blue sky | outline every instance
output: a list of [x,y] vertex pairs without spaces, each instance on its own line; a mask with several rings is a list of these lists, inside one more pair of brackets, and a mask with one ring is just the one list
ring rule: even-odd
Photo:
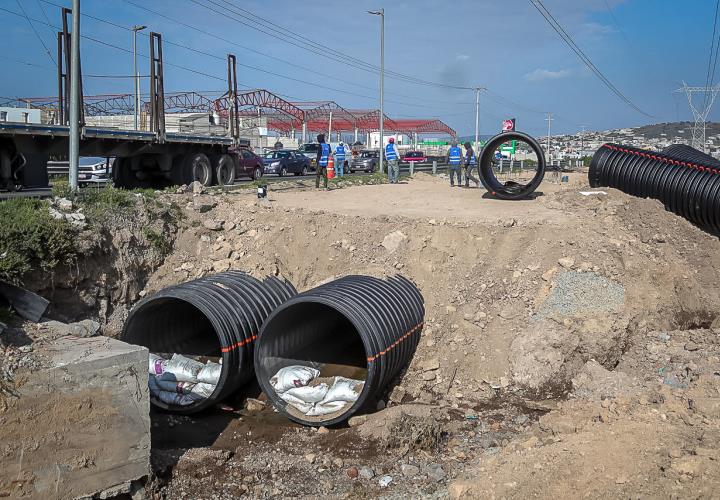
[[[591,131],[665,121],[688,120],[691,115],[684,95],[672,93],[684,80],[697,86],[705,83],[716,2],[711,0],[544,0],[547,7],[597,66],[631,101],[655,118],[645,117],[622,102],[588,71],[527,0],[437,0],[397,1],[386,3],[386,70],[454,86],[486,86],[490,91],[481,97],[481,130],[484,135],[499,131],[501,118],[517,117],[518,129],[535,134],[546,134],[545,110],[554,112],[553,133],[574,132],[586,124]],[[269,33],[299,34],[326,47],[320,52],[344,59],[347,55],[374,65],[379,65],[379,19],[365,11],[383,6],[378,0],[335,1],[235,0],[82,0],[82,12],[124,26],[142,23],[163,34],[166,91],[219,91],[225,88],[225,55],[232,51],[245,66],[238,67],[238,80],[247,87],[263,88],[301,100],[334,100],[346,108],[377,108],[378,75],[303,49],[311,43],[291,44],[242,24],[259,25],[240,17],[239,7],[284,27]],[[6,11],[21,13],[19,1],[45,44],[55,57],[55,30],[44,23],[60,24],[59,5],[70,6],[70,0],[0,0],[0,15],[5,41],[1,62],[0,96],[19,97],[56,94],[55,68],[27,20]],[[386,77],[386,113],[392,117],[441,118],[463,135],[474,132],[474,92],[414,84]],[[87,75],[132,75],[132,54],[83,38],[83,72]],[[85,17],[81,24],[83,34],[132,51],[131,32]],[[132,80],[125,78],[85,78],[85,93],[132,93]],[[141,5],[211,34],[201,33],[137,7]],[[174,41],[217,57],[211,57],[168,44]],[[148,55],[148,37],[139,37],[141,54]],[[147,59],[141,58],[141,72],[147,74]],[[717,110],[710,115],[711,121],[720,118]],[[171,63],[209,75],[196,74]],[[290,76],[292,80],[259,70]]]

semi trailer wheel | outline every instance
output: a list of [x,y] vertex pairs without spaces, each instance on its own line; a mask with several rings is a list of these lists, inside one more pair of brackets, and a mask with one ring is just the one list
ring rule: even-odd
[[235,166],[233,158],[226,154],[221,154],[215,160],[215,178],[218,185],[225,186],[233,185],[235,180]]
[[186,156],[183,163],[182,173],[183,175],[184,183],[189,184],[195,181],[199,182],[204,186],[211,186],[213,178],[212,169],[210,161],[206,155],[202,153],[194,153]]

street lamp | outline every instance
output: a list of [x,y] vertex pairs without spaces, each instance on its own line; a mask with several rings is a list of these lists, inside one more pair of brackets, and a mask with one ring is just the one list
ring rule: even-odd
[[380,53],[381,64],[380,75],[380,119],[379,117],[380,139],[379,170],[381,174],[384,173],[383,161],[384,137],[384,8],[382,8],[377,11],[366,11],[372,15],[376,15],[380,16],[381,22],[381,30]]
[[134,129],[139,130],[139,119],[140,97],[140,79],[137,66],[137,33],[147,28],[145,25],[135,25],[132,27],[133,35],[133,47],[134,69]]

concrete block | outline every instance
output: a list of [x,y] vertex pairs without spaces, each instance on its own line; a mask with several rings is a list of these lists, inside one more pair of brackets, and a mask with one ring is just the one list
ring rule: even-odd
[[120,488],[146,476],[150,469],[150,431],[148,381],[148,349],[104,337],[84,338],[64,337],[36,350],[46,361],[43,369],[29,373],[19,373],[16,379],[17,398],[12,400],[9,409],[0,416],[0,496],[21,496],[31,498],[72,498],[96,495],[102,497],[105,491]]

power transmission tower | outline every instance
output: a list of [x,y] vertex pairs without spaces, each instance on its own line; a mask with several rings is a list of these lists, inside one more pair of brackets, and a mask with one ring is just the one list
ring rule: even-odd
[[[689,105],[694,117],[694,124],[692,132],[692,147],[701,151],[705,152],[706,140],[706,121],[715,99],[720,90],[720,86],[690,87],[683,80],[683,87],[674,92],[684,92],[687,97]],[[693,103],[693,94],[703,94],[702,105],[700,108]]]

